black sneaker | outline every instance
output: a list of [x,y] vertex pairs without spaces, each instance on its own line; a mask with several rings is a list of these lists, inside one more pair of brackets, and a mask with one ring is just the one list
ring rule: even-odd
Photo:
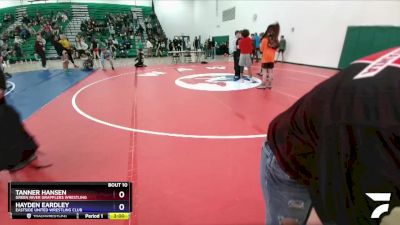
[[232,80],[236,81],[240,80],[240,77],[238,76],[234,76],[234,79]]

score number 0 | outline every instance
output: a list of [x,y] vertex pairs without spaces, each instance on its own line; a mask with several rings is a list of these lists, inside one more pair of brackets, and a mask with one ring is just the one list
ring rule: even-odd
[[[125,193],[124,191],[120,191],[118,194],[118,196],[121,200],[122,199],[125,197]],[[119,208],[120,211],[123,211],[125,209],[125,205],[123,204],[119,204],[118,208]],[[128,187],[128,183],[121,183],[121,186],[124,187]]]
[[[118,196],[121,200],[122,199],[125,197],[125,193],[124,191],[120,191],[118,194]],[[123,211],[125,209],[125,205],[121,203],[118,207],[120,211]],[[129,185],[126,183],[122,183],[123,188],[124,187],[126,187]]]
[[[125,192],[124,191],[120,191],[118,195],[119,197],[119,198],[123,199],[125,196]],[[125,205],[123,204],[119,204],[119,210],[122,211],[125,209]]]

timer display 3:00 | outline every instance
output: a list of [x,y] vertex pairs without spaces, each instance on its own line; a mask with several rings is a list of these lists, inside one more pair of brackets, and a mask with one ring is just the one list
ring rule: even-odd
[[109,219],[114,220],[128,220],[130,216],[130,213],[109,213]]

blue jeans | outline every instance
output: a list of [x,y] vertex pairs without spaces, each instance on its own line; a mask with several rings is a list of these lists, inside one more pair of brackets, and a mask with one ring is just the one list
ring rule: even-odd
[[263,193],[267,208],[266,213],[266,225],[280,225],[284,219],[288,220],[295,221],[300,225],[306,224],[311,210],[312,204],[309,192],[307,187],[290,178],[288,174],[281,169],[276,159],[267,142],[263,145],[261,161],[261,180]]

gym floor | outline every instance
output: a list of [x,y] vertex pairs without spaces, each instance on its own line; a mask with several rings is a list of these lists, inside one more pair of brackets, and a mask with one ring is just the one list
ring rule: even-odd
[[[4,171],[0,173],[0,182],[21,181],[132,181],[134,185],[134,211],[130,221],[74,221],[74,224],[127,224],[150,225],[158,224],[169,225],[229,225],[263,225],[265,218],[265,208],[261,191],[259,170],[261,149],[269,123],[272,119],[319,83],[336,74],[334,70],[287,64],[277,63],[274,72],[273,90],[259,90],[254,87],[261,83],[257,75],[254,83],[247,81],[232,81],[233,63],[223,56],[207,64],[171,64],[171,58],[145,60],[149,67],[134,69],[132,59],[116,60],[116,70],[97,70],[90,74],[76,69],[66,72],[55,69],[62,67],[59,61],[49,62],[49,71],[38,70],[38,64],[20,64],[7,69],[14,75],[10,81],[15,84],[15,89],[7,95],[8,102],[16,107],[25,121],[26,127],[40,144],[39,156],[53,163],[52,167],[40,170],[29,167],[12,174]],[[7,185],[0,185],[0,220],[2,225],[17,224],[71,224],[66,220],[11,220],[7,211]],[[319,224],[314,213],[308,224]],[[259,72],[260,64],[253,66],[253,73]]]

